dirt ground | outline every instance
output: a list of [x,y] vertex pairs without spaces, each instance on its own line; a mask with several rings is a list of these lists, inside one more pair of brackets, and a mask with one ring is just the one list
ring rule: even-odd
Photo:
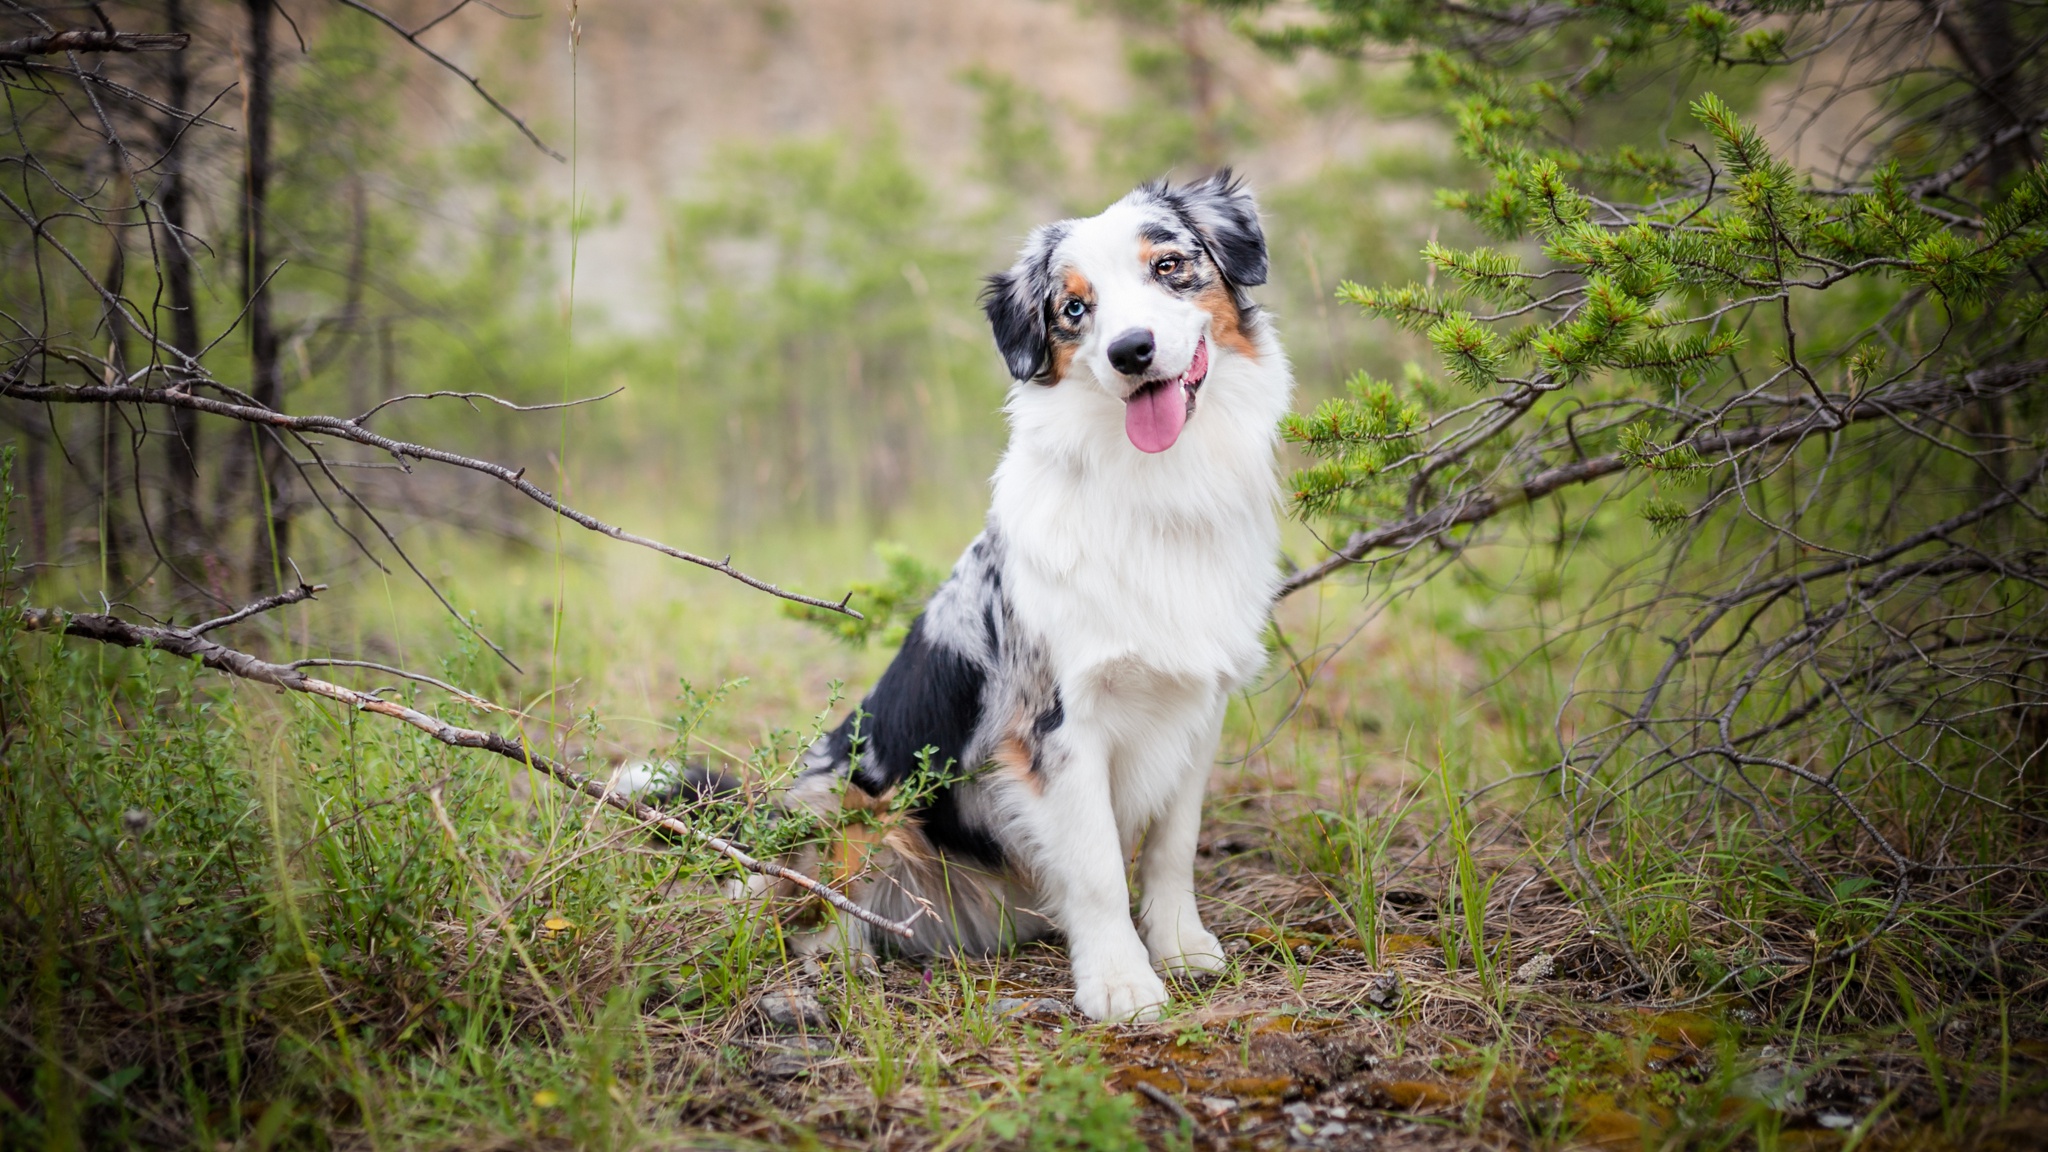
[[[1073,1013],[1064,951],[1040,945],[994,961],[938,965],[897,959],[861,977],[834,966],[796,965],[713,1038],[678,1030],[674,1082],[685,1127],[744,1140],[839,1147],[958,1148],[1009,1142],[988,1121],[991,1100],[1029,1110],[1047,1068],[1084,1063],[1129,1104],[1121,1115],[1148,1147],[1203,1149],[1773,1148],[2014,1149],[2048,1147],[2048,1049],[2042,1022],[1953,1013],[1932,1030],[1941,1084],[1912,1036],[1800,1036],[1792,1029],[1797,1000],[1755,994],[1675,1007],[1634,996],[1626,959],[1548,877],[1525,866],[1495,883],[1489,925],[1507,924],[1505,958],[1490,987],[1461,955],[1449,971],[1436,914],[1445,876],[1411,871],[1390,891],[1377,965],[1320,884],[1259,845],[1256,828],[1211,826],[1197,868],[1205,915],[1233,955],[1232,971],[1205,986],[1179,986],[1167,1020],[1140,1025],[1092,1025]],[[1022,1136],[1033,1149],[1104,1147],[1079,1128],[1067,1135]],[[895,1086],[877,1078],[878,1059],[905,1065]]]

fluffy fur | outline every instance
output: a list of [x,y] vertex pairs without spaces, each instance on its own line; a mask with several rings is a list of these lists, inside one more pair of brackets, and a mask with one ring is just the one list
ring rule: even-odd
[[[1006,402],[1011,442],[995,474],[989,518],[862,705],[811,750],[787,801],[821,811],[874,806],[910,781],[927,746],[932,766],[967,770],[859,856],[853,898],[895,917],[930,904],[913,942],[875,938],[849,918],[811,936],[808,948],[983,953],[1058,931],[1068,940],[1078,1008],[1096,1020],[1152,1017],[1168,999],[1159,972],[1217,971],[1224,954],[1197,911],[1191,878],[1201,807],[1228,694],[1256,675],[1266,658],[1261,640],[1278,579],[1276,427],[1289,402],[1292,375],[1271,326],[1245,292],[1266,279],[1266,247],[1252,196],[1226,172],[1191,185],[1146,184],[1095,217],[1049,224],[1031,233],[1013,269],[990,278],[983,305],[1014,382]],[[1125,876],[1134,851],[1140,892],[1134,921]]]

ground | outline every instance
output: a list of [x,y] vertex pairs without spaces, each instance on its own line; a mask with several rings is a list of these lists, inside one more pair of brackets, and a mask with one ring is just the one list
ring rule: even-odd
[[[1787,1037],[1791,1019],[1768,1019],[1754,996],[1665,1005],[1631,995],[1625,958],[1549,878],[1524,866],[1501,875],[1488,921],[1507,926],[1487,976],[1440,943],[1439,890],[1446,877],[1420,870],[1388,892],[1376,964],[1322,882],[1262,847],[1256,803],[1207,828],[1197,871],[1205,915],[1233,953],[1231,971],[1212,983],[1175,986],[1176,1004],[1164,1021],[1093,1026],[1073,1013],[1065,956],[1054,944],[983,962],[788,965],[720,1030],[673,1029],[683,1125],[773,1144],[791,1140],[843,1147],[958,1148],[1016,1137],[1035,1148],[1149,1147],[1392,1149],[1746,1147],[1785,1149],[2039,1147],[2048,1128],[2048,1047],[2035,1020],[2018,1039],[1971,1014],[1953,1015],[1933,1036],[1948,1082],[1937,1089],[1911,1036]],[[1076,1067],[1108,1088],[1107,1098],[1044,1080]]]

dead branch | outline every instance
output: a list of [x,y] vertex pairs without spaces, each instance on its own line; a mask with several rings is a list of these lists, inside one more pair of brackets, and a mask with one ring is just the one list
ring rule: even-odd
[[68,614],[60,610],[28,608],[21,614],[26,629],[84,638],[121,647],[151,648],[202,661],[205,666],[235,677],[337,701],[356,710],[385,716],[409,725],[450,746],[487,751],[542,772],[582,795],[672,834],[702,843],[752,873],[791,883],[844,913],[904,939],[913,936],[912,924],[887,919],[863,907],[815,879],[774,862],[758,860],[725,838],[697,829],[534,750],[528,743],[495,733],[459,727],[399,703],[308,676],[294,666],[269,662],[178,628],[136,625],[107,614]]
[[402,463],[408,458],[426,460],[476,472],[500,480],[546,508],[594,532],[717,571],[758,590],[788,600],[861,618],[845,599],[835,602],[788,591],[733,567],[729,559],[713,560],[619,528],[566,505],[524,478],[525,470],[390,438],[371,431],[352,420],[323,415],[293,416],[255,404],[211,399],[177,389],[148,389],[124,385],[33,385],[16,376],[0,378],[0,394],[37,403],[146,404],[189,410],[291,432],[328,435],[387,452]]
[[188,33],[125,33],[94,30],[66,30],[41,36],[21,38],[0,42],[0,59],[23,59],[32,55],[51,55],[69,52],[163,52],[184,50],[191,40]]

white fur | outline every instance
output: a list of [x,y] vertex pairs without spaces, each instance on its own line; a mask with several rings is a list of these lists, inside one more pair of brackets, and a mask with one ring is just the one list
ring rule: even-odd
[[[1195,907],[1192,873],[1201,806],[1228,696],[1257,673],[1265,659],[1262,637],[1278,581],[1276,428],[1291,399],[1291,372],[1268,323],[1255,325],[1256,357],[1245,357],[1215,342],[1209,313],[1148,281],[1137,255],[1140,211],[1127,200],[1073,227],[1058,249],[1095,289],[1097,314],[1064,379],[1051,387],[1019,381],[1009,394],[1010,444],[995,474],[990,522],[1004,537],[1003,585],[1018,624],[1042,640],[1065,706],[1066,721],[1056,735],[1066,758],[1040,794],[1021,787],[1006,789],[1005,805],[1034,850],[1025,862],[1046,912],[1070,940],[1078,1007],[1096,1020],[1152,1016],[1168,998],[1153,964],[1172,971],[1220,969],[1223,953]],[[1133,386],[1111,368],[1104,349],[1130,326],[1154,331],[1159,371],[1173,374],[1187,367],[1200,340],[1209,340],[1210,368],[1193,414],[1174,446],[1155,455],[1139,451],[1125,435],[1123,399]],[[1140,930],[1129,914],[1124,865],[1142,836]]]
[[[1238,282],[1220,278],[1229,259],[1245,285],[1264,281],[1265,257],[1251,200],[1224,174],[1195,186],[1148,185],[1096,217],[1040,228],[1011,273],[993,278],[985,306],[1017,381],[1008,394],[1009,446],[995,474],[987,530],[969,547],[860,711],[814,745],[784,803],[830,813],[858,786],[872,805],[909,777],[909,750],[948,739],[947,755],[979,770],[947,787],[951,825],[907,828],[924,846],[873,866],[849,891],[864,906],[895,918],[934,908],[917,919],[912,941],[877,941],[852,918],[797,940],[800,951],[888,945],[904,952],[987,951],[1058,928],[1068,939],[1078,1007],[1095,1020],[1151,1018],[1168,999],[1160,974],[1221,969],[1222,947],[1201,921],[1192,884],[1202,803],[1229,695],[1256,675],[1266,659],[1262,639],[1278,580],[1277,429],[1293,388],[1289,366],[1267,319],[1246,304],[1238,316],[1250,356],[1220,341],[1199,284],[1222,285],[1241,303]],[[1125,400],[1146,382],[1183,376],[1206,341],[1210,364],[1191,415],[1171,447],[1148,454],[1127,436]],[[1066,301],[1067,272],[1087,280],[1089,312],[1056,379],[1042,318]],[[1177,280],[1144,260],[1148,239],[1197,249],[1211,278]],[[1155,351],[1140,380],[1121,376],[1108,359],[1109,344],[1132,328],[1151,331]],[[1135,922],[1124,877],[1135,851],[1140,895]],[[976,834],[999,845],[999,863],[961,837]],[[857,752],[852,734],[871,709],[875,722]]]

